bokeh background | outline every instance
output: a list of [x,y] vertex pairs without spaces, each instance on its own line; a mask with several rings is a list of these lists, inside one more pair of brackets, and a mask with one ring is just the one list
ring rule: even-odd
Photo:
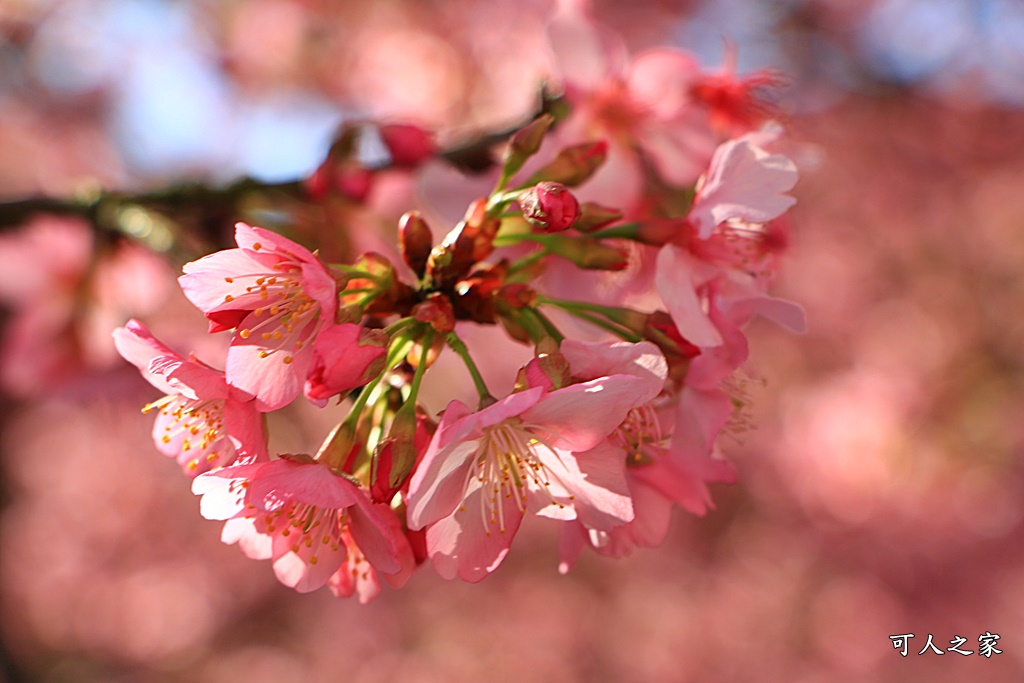
[[[177,464],[156,454],[140,407],[154,392],[115,354],[108,332],[134,315],[174,347],[216,359],[224,348],[174,285],[181,263],[216,247],[240,212],[266,216],[274,192],[240,190],[229,210],[194,212],[186,194],[162,213],[121,201],[97,230],[78,218],[25,210],[23,199],[151,192],[185,181],[219,188],[246,175],[272,185],[304,178],[320,164],[339,122],[376,116],[434,127],[448,144],[521,121],[535,108],[538,85],[551,68],[542,29],[552,3],[541,0],[343,2],[339,0],[0,0],[0,299],[2,306],[0,486],[0,680],[53,682],[388,681],[1019,681],[1024,673],[1024,5],[1018,0],[836,0],[595,2],[597,17],[621,31],[634,52],[663,42],[692,50],[709,68],[722,63],[727,43],[738,47],[740,72],[771,67],[789,76],[781,99],[793,157],[801,169],[791,248],[777,292],[806,306],[810,330],[799,338],[766,325],[751,328],[756,428],[725,447],[741,478],[736,486],[714,488],[717,509],[701,520],[678,512],[665,545],[618,561],[587,555],[568,576],[558,576],[554,530],[531,524],[499,571],[478,585],[443,582],[426,569],[366,607],[319,592],[302,597],[276,583],[269,568],[219,543],[219,525],[204,521]],[[296,220],[312,233],[343,221],[352,234],[321,233],[325,244],[373,244],[375,219],[349,206],[294,207]],[[274,417],[274,435],[285,448],[315,448],[333,417],[311,409]],[[373,203],[386,223],[417,201],[417,185],[398,173],[381,176]],[[984,632],[1001,634],[998,656],[918,654],[930,632],[943,650],[956,635],[973,651]],[[915,633],[906,659],[893,649],[890,634]]]

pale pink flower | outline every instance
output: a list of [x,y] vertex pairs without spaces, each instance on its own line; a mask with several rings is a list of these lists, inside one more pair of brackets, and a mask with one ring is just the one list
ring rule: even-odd
[[772,154],[764,148],[778,136],[779,130],[770,128],[725,142],[715,150],[707,174],[698,182],[696,198],[687,218],[697,230],[697,237],[702,240],[708,239],[716,227],[731,221],[761,225],[780,216],[797,201],[786,193],[795,186],[798,176],[796,167],[790,159],[781,154]]
[[221,251],[185,265],[180,284],[188,299],[207,315],[211,331],[236,329],[227,355],[226,372],[229,383],[254,395],[260,410],[274,410],[288,404],[301,390],[313,357],[312,346],[322,327],[334,324],[337,307],[337,281],[315,255],[294,242],[267,230],[238,223],[235,237],[240,248]]
[[[667,533],[672,506],[679,505],[692,514],[703,515],[712,504],[707,484],[711,482],[733,482],[736,476],[730,464],[715,456],[715,439],[733,412],[729,397],[717,390],[695,390],[685,386],[674,399],[668,394],[652,395],[648,401],[631,409],[601,447],[614,449],[627,460],[626,476],[635,517],[626,524],[608,529],[595,528],[581,519],[565,524],[560,549],[560,571],[565,572],[573,565],[582,549],[589,544],[601,553],[616,556],[629,554],[635,546],[648,547],[660,544]],[[561,347],[574,377],[584,378],[606,366],[616,366],[620,372],[653,373],[664,382],[668,368],[663,358],[642,347],[648,344],[600,345],[566,340]],[[745,361],[745,339],[740,335],[739,339],[731,339],[742,346]],[[588,453],[576,453],[577,458],[584,459]]]
[[609,528],[632,519],[632,509],[622,476],[622,455],[611,449],[597,450],[585,459],[577,459],[573,453],[594,449],[621,423],[630,409],[650,399],[651,379],[619,373],[547,392],[540,386],[512,394],[475,414],[459,401],[450,402],[427,451],[409,483],[408,518],[410,529],[426,528],[427,549],[436,571],[443,577],[479,581],[498,566],[507,553],[526,511],[562,518],[583,518],[596,527]]
[[736,309],[732,317],[741,323],[756,312],[796,331],[804,330],[803,310],[797,305],[767,296],[766,290],[774,274],[775,256],[786,244],[776,230],[764,224],[778,218],[796,201],[785,193],[796,183],[797,173],[792,161],[781,155],[768,153],[762,146],[775,138],[777,131],[767,129],[723,144],[716,151],[707,175],[698,184],[697,197],[677,239],[662,246],[656,257],[655,286],[683,337],[698,347],[713,347],[722,343],[721,335],[709,316],[708,293],[713,285],[722,310]]
[[164,397],[147,405],[143,412],[156,412],[153,437],[159,451],[177,460],[186,474],[193,476],[240,460],[250,462],[267,459],[261,417],[251,397],[240,390],[227,384],[224,373],[213,369],[192,358],[185,359],[154,338],[147,328],[138,321],[133,320],[113,332],[115,346],[120,354],[139,369],[144,377],[154,386],[165,393]]
[[[300,592],[308,592],[330,583],[337,594],[350,596],[349,588],[359,589],[361,598],[368,601],[374,593],[372,586],[354,586],[351,579],[335,576],[338,571],[357,571],[356,582],[370,580],[363,562],[367,562],[379,573],[407,575],[412,565],[412,555],[391,510],[386,506],[373,504],[364,489],[328,467],[305,456],[283,456],[266,463],[238,465],[209,472],[194,479],[192,491],[201,497],[201,513],[207,519],[227,521],[221,539],[227,543],[238,542],[243,552],[252,559],[272,559],[275,575],[281,583]],[[345,539],[354,541],[350,548]]]
[[388,335],[382,330],[367,329],[352,323],[346,323],[325,328],[318,336],[313,351],[313,357],[305,384],[305,395],[311,401],[323,407],[330,397],[365,384],[382,371],[387,351]]

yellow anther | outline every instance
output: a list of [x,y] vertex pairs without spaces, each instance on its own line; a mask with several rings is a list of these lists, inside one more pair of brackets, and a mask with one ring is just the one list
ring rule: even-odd
[[261,243],[257,242],[256,241],[253,245],[253,250],[257,251],[261,249],[262,247]]
[[233,278],[229,277],[225,277],[224,280],[224,281],[228,283],[232,283],[234,282]]
[[239,335],[242,339],[247,339],[249,338],[251,334],[251,330],[247,329],[244,329],[240,330]]
[[283,363],[286,364],[291,364],[293,361],[293,357],[289,356],[286,355],[283,359]]
[[231,295],[229,294],[224,297],[225,302],[232,302],[234,299],[235,298]]

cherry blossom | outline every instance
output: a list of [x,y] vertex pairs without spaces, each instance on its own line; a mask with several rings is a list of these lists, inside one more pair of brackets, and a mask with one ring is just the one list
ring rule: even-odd
[[479,581],[496,568],[506,555],[524,514],[552,508],[570,517],[583,515],[623,523],[632,518],[632,511],[622,478],[597,487],[586,477],[589,470],[615,472],[614,451],[595,453],[586,463],[577,461],[572,452],[592,450],[618,425],[633,406],[646,400],[652,382],[646,378],[617,374],[547,392],[540,386],[513,394],[475,413],[457,400],[448,405],[434,437],[410,483],[408,502],[410,529],[427,528],[427,548],[435,568],[443,577]]
[[[274,572],[280,582],[300,592],[311,592],[333,580],[337,591],[345,595],[351,579],[333,578],[338,571],[357,572],[356,580],[368,581],[366,562],[379,572],[397,574],[411,565],[411,553],[387,506],[373,505],[364,490],[344,476],[307,456],[291,455],[264,463],[238,465],[209,472],[195,479],[191,490],[201,497],[201,513],[208,519],[227,521],[222,538],[227,543],[237,542],[244,553],[254,559],[272,559]],[[370,600],[372,590],[364,586],[359,593]],[[346,537],[354,542],[350,548],[346,543]]]
[[333,324],[337,307],[337,281],[315,255],[303,247],[273,232],[239,223],[236,227],[236,238],[239,248],[221,251],[185,265],[180,284],[188,299],[207,315],[211,331],[235,329],[227,359],[226,372],[229,383],[253,395],[261,410],[274,410],[290,402],[301,390],[313,358],[313,346],[320,329]]
[[267,459],[261,417],[251,397],[226,382],[224,374],[205,365],[193,358],[183,358],[156,339],[142,323],[133,320],[113,332],[114,342],[120,354],[140,370],[144,378],[165,393],[164,397],[147,405],[142,412],[156,412],[153,435],[158,451],[176,459],[186,473],[192,476],[241,460],[248,462]]

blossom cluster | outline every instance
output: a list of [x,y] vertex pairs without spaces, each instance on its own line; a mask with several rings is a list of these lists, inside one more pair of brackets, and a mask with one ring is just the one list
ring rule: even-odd
[[[684,52],[662,48],[629,59],[618,38],[569,4],[548,26],[563,85],[559,111],[539,115],[512,135],[500,152],[495,189],[475,201],[439,242],[422,214],[411,210],[399,220],[394,258],[370,251],[349,263],[326,263],[319,254],[274,231],[238,223],[235,247],[186,264],[179,282],[187,298],[207,316],[210,332],[231,334],[223,372],[168,348],[135,319],[114,332],[117,348],[164,396],[144,408],[155,413],[154,441],[190,475],[203,517],[224,522],[222,538],[253,559],[269,559],[280,582],[303,593],[327,586],[335,595],[371,600],[386,583],[399,588],[427,560],[441,577],[477,582],[499,567],[526,517],[542,517],[560,526],[559,570],[567,572],[586,549],[614,557],[663,541],[674,506],[700,516],[712,505],[708,484],[734,481],[735,473],[720,451],[720,435],[745,428],[749,398],[744,387],[748,344],[742,326],[758,313],[799,331],[804,323],[800,307],[768,294],[787,242],[781,217],[794,201],[787,193],[798,177],[793,163],[775,149],[781,131],[759,93],[772,77],[706,73]],[[265,415],[302,399],[328,410],[344,404],[348,411],[314,454],[269,453]],[[502,325],[511,339],[534,349],[507,396],[493,395],[460,332],[470,325]],[[421,383],[441,353],[453,353],[465,364],[478,396],[475,406],[454,399],[437,415],[421,403]],[[308,183],[313,202],[334,191],[360,202],[371,173],[334,155]],[[380,129],[395,163],[415,171],[439,150],[412,125]]]

